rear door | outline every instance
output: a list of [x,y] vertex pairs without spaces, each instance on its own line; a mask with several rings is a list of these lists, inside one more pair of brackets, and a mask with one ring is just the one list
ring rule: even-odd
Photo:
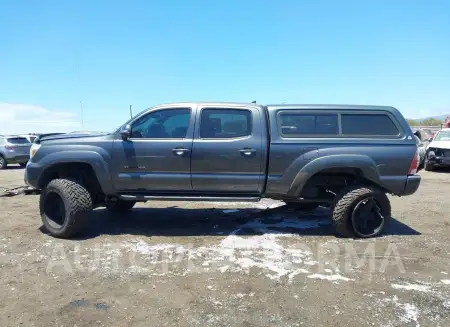
[[181,193],[192,192],[190,169],[195,116],[195,108],[189,107],[180,107],[166,108],[152,110],[131,123],[132,136],[127,140],[115,140],[113,152],[114,172],[114,183],[119,192],[123,192],[168,193]]
[[223,194],[251,194],[256,195],[262,193],[265,180],[265,172],[267,137],[267,133],[263,108],[255,107],[225,106],[206,106],[198,108],[195,134],[192,151],[191,173],[193,190],[197,192]]

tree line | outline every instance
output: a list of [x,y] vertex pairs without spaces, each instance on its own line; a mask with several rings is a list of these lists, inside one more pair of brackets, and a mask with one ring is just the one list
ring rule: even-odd
[[433,118],[426,118],[428,119],[421,120],[417,120],[407,119],[408,124],[411,126],[441,126],[444,122],[441,120]]

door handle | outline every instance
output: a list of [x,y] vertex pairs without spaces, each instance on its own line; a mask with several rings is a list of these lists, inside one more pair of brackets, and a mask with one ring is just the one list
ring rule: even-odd
[[256,150],[255,149],[245,148],[240,150],[239,150],[241,154],[241,155],[246,156],[250,156],[256,152]]
[[181,156],[185,153],[189,152],[189,149],[181,148],[176,148],[172,149],[172,151],[175,155],[180,156]]

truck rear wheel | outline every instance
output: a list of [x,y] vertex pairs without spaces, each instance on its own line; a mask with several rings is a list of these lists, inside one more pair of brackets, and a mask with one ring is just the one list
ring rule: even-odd
[[106,208],[110,211],[114,213],[118,213],[125,212],[132,209],[136,203],[135,201],[118,200],[115,202],[107,203],[106,206]]
[[52,235],[59,238],[68,238],[75,235],[81,231],[86,224],[92,209],[92,200],[88,191],[81,185],[73,181],[64,179],[55,179],[50,182],[43,190],[40,197],[40,212],[43,224],[46,230]]
[[353,186],[345,189],[336,196],[335,203],[333,207],[332,218],[337,234],[346,237],[368,238],[380,235],[385,229],[391,218],[391,208],[389,200],[384,192],[376,187],[368,186]]

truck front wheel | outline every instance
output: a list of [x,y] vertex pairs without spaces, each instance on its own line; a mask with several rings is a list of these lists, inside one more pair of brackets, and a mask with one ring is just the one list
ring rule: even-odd
[[377,236],[381,234],[389,224],[391,217],[391,208],[389,200],[384,192],[376,187],[368,186],[353,186],[343,190],[336,196],[335,203],[333,207],[332,218],[337,234],[346,237],[368,238]]
[[55,179],[50,182],[43,190],[40,197],[40,212],[43,224],[46,230],[52,235],[59,238],[69,238],[80,232],[86,224],[92,209],[92,200],[88,191],[81,185],[73,181],[64,179]]

